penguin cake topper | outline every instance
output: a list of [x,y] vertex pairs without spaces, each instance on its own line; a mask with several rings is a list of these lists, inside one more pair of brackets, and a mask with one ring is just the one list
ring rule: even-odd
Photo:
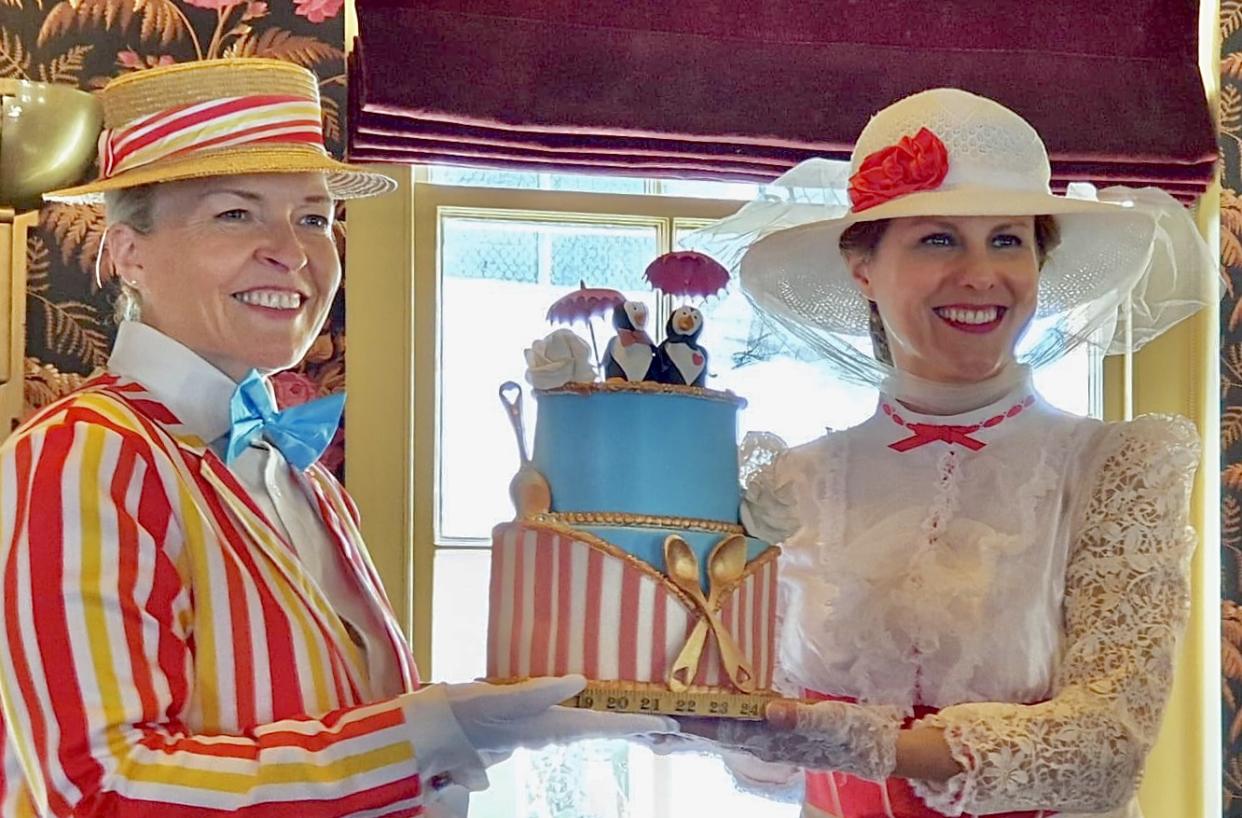
[[627,301],[613,309],[612,322],[617,334],[608,343],[603,358],[603,372],[605,380],[621,380],[636,382],[653,379],[656,357],[656,346],[645,329],[648,316],[648,307],[640,301]]
[[707,351],[697,343],[703,328],[703,314],[697,309],[686,304],[674,310],[667,323],[665,340],[661,342],[657,355],[661,383],[702,387],[706,383],[708,358]]
[[[707,376],[707,351],[697,343],[703,328],[703,316],[700,310],[684,304],[672,312],[666,326],[666,337],[657,351],[657,379],[664,383],[703,387]],[[718,294],[727,288],[730,277],[728,270],[710,256],[692,251],[667,253],[657,258],[646,268],[645,277],[650,284],[664,294],[675,297],[704,299]]]

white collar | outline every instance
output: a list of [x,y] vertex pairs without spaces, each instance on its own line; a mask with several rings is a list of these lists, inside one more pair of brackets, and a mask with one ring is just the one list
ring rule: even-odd
[[882,396],[902,403],[909,413],[939,417],[941,422],[951,417],[971,413],[1005,400],[1017,393],[1029,393],[1033,391],[1030,366],[1011,363],[995,375],[981,382],[962,384],[941,383],[924,379],[897,368],[881,387]]
[[189,432],[208,442],[215,440],[228,432],[231,426],[230,401],[237,385],[234,380],[180,342],[149,326],[136,321],[122,321],[107,366],[111,372],[142,384],[157,400],[167,406]]

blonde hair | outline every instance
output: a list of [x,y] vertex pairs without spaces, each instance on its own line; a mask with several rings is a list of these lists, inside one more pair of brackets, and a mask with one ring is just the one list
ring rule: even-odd
[[[101,242],[100,253],[106,240],[106,230],[117,224],[124,224],[143,235],[149,234],[154,228],[155,183],[105,191],[104,196],[105,222],[105,240]],[[116,276],[118,290],[113,307],[114,320],[118,323],[129,320],[136,321],[141,318],[141,296],[138,290],[119,276]]]

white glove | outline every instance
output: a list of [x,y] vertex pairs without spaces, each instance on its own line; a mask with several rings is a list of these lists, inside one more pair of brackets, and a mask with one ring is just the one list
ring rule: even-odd
[[583,690],[587,680],[579,674],[559,678],[545,677],[508,685],[477,683],[445,685],[445,692],[450,708],[470,743],[483,755],[504,755],[519,747],[532,748],[587,739],[621,738],[652,733],[676,733],[680,729],[673,719],[662,716],[603,712],[556,706]]
[[896,740],[903,719],[896,708],[828,701],[814,704],[775,702],[768,706],[767,722],[746,722],[728,719],[682,719],[681,726],[684,731],[708,738],[723,747],[740,750],[766,762],[791,763],[807,769],[840,771],[871,780],[882,780],[890,776],[896,765]]

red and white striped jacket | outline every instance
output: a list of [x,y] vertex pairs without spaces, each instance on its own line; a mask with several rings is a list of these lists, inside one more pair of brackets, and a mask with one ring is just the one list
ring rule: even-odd
[[0,697],[4,724],[0,725],[0,814],[101,816],[408,816],[422,813],[423,789],[407,723],[418,680],[410,652],[361,543],[356,509],[339,484],[319,466],[308,471],[306,486],[361,590],[378,599],[406,692],[390,700],[364,704],[366,662],[323,594],[219,457],[138,384],[104,374],[30,420],[0,447],[0,607]]

